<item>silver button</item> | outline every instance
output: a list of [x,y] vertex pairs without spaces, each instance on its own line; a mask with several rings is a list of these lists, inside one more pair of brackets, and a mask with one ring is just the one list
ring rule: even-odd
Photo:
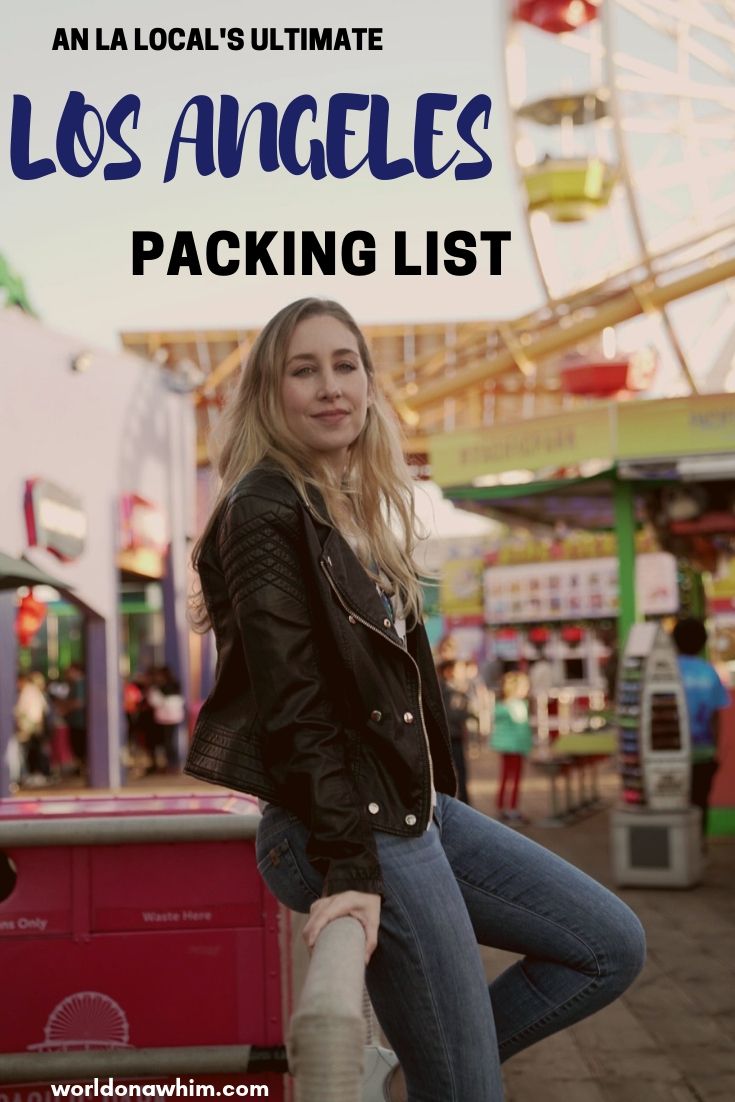
[[332,562],[331,557],[327,556],[326,559],[327,564],[331,567],[332,566]]
[[353,615],[349,615],[348,618],[349,623],[353,625],[356,624],[357,620],[356,619]]
[[370,712],[370,719],[375,722],[380,722],[382,718],[382,712],[376,709]]
[[370,814],[374,815],[378,814],[379,810],[380,810],[379,805],[375,802],[371,802],[368,806],[368,810]]
[[403,716],[403,722],[406,724],[410,724],[414,722],[414,717],[412,713],[408,711],[406,711]]
[[418,818],[413,814],[407,814],[405,817],[405,821],[406,825],[412,826],[416,824]]
[[386,617],[383,621],[383,626],[387,629],[391,627],[392,626],[391,621],[390,619]]

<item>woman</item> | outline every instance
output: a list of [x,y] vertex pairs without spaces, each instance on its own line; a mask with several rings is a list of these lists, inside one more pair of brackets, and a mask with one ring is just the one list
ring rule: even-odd
[[[258,864],[267,884],[284,905],[311,914],[303,935],[311,947],[328,921],[353,914],[365,928],[368,989],[379,1020],[400,1061],[400,1071],[382,1050],[372,1053],[364,1099],[407,1098],[412,1102],[495,1102],[503,1097],[499,1061],[610,1002],[627,987],[642,966],[644,947],[640,923],[615,896],[537,845],[454,799],[455,783],[447,727],[426,634],[420,618],[420,589],[411,560],[415,540],[412,490],[395,423],[379,390],[365,340],[349,314],[336,303],[307,298],[285,308],[267,324],[253,347],[227,414],[220,464],[221,492],[194,555],[203,590],[196,607],[201,627],[211,623],[218,643],[216,685],[200,712],[187,765],[190,774],[260,796],[266,804],[257,839]],[[488,988],[477,942],[525,955]]]

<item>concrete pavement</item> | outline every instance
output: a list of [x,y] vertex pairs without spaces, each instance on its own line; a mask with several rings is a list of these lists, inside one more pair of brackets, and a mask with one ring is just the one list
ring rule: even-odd
[[[508,1102],[732,1102],[735,1095],[735,837],[711,841],[702,884],[692,889],[625,889],[618,893],[637,913],[647,930],[648,960],[642,975],[619,1001],[589,1019],[524,1051],[503,1066]],[[529,825],[524,832],[613,889],[609,856],[609,812],[608,808],[568,826],[552,829]],[[492,754],[484,751],[470,761],[470,794],[477,808],[492,814],[495,765]],[[524,812],[537,821],[548,814],[547,781],[535,775],[530,767],[523,797]],[[515,957],[486,949],[484,956],[489,978],[503,970]],[[618,782],[609,767],[601,776],[601,790],[611,803],[615,797]]]

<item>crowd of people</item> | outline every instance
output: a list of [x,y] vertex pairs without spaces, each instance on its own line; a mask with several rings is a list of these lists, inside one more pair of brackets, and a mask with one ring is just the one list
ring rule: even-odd
[[41,671],[21,673],[18,679],[18,691],[14,709],[15,735],[8,749],[8,762],[12,786],[40,787],[71,776],[84,776],[87,762],[87,720],[85,671],[79,663],[72,663],[59,677],[47,680]]
[[[528,822],[518,809],[523,758],[531,750],[531,731],[528,715],[528,677],[511,673],[500,677],[500,684],[490,689],[486,679],[491,670],[481,672],[475,659],[459,659],[454,638],[446,635],[439,644],[436,665],[451,738],[452,754],[459,781],[459,798],[469,805],[467,760],[489,746],[500,754],[497,812],[506,822]],[[20,674],[15,709],[15,739],[9,755],[11,778],[14,787],[37,788],[76,777],[85,779],[87,770],[87,701],[85,669],[74,662],[57,678],[47,680],[39,670]],[[187,716],[180,684],[167,665],[150,667],[123,682],[123,707],[127,729],[122,758],[133,780],[156,773],[179,773],[182,764],[179,734]],[[520,677],[521,691],[514,680]]]
[[[8,750],[8,763],[12,787],[38,788],[73,778],[86,779],[88,760],[88,719],[86,673],[81,663],[72,663],[57,678],[47,679],[41,671],[24,672],[19,676],[14,714],[14,736]],[[156,772],[177,772],[180,767],[179,733],[186,718],[186,707],[179,682],[167,665],[151,667],[123,684],[123,704],[127,725],[127,739],[123,760],[134,778]]]
[[127,765],[138,775],[178,772],[181,764],[178,738],[181,727],[186,718],[186,707],[179,682],[166,665],[152,668],[125,683],[123,699],[127,725]]
[[[505,671],[490,660],[481,671],[474,659],[460,659],[455,639],[449,634],[437,644],[436,666],[451,739],[451,750],[458,778],[458,797],[469,805],[468,779],[471,759],[488,747],[497,754],[497,785],[494,807],[498,818],[512,825],[526,825],[529,821],[520,808],[525,761],[534,746],[529,704],[536,690],[533,674],[514,669]],[[7,751],[12,787],[39,788],[75,777],[85,779],[87,770],[87,710],[85,670],[80,663],[73,663],[57,678],[47,680],[39,670],[20,674],[14,711],[15,737]],[[156,773],[178,773],[183,761],[179,736],[187,715],[180,684],[168,666],[151,666],[123,683],[123,705],[128,732],[122,760],[133,780]],[[701,621],[680,621],[674,633],[684,681],[692,731],[692,803],[702,808],[705,833],[712,785],[717,768],[715,727],[721,710],[730,700],[714,670],[699,656],[707,636]]]

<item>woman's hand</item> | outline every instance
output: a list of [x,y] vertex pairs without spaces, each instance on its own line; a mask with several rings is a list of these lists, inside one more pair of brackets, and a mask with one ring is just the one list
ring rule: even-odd
[[313,948],[322,929],[330,922],[340,917],[351,916],[357,919],[364,928],[366,940],[366,948],[365,963],[367,964],[376,946],[380,918],[381,898],[379,894],[366,893],[355,891],[346,891],[319,899],[310,907],[310,916],[303,930],[303,937],[309,949]]

